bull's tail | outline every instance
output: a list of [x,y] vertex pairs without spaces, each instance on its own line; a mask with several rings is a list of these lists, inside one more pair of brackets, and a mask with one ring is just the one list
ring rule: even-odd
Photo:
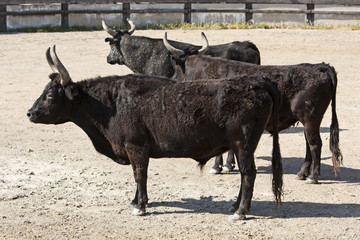
[[281,198],[283,194],[283,189],[282,191],[283,183],[283,173],[281,157],[279,142],[279,132],[278,128],[279,116],[279,112],[281,101],[281,95],[277,87],[277,83],[272,83],[271,88],[269,92],[272,98],[273,104],[272,110],[272,114],[273,127],[272,132],[273,140],[272,163],[272,171],[273,175],[272,184],[272,189],[277,203],[281,205]]
[[342,165],[343,157],[341,151],[339,147],[339,128],[337,116],[336,111],[336,98],[337,78],[337,74],[334,68],[330,66],[331,70],[329,73],[332,81],[332,100],[331,104],[332,110],[332,118],[330,128],[330,144],[329,146],[332,153],[332,158],[333,166],[335,174],[336,175],[338,170],[339,170],[340,165]]

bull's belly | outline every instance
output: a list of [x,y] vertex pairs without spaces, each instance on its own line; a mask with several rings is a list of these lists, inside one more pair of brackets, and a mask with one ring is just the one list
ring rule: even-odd
[[196,160],[202,160],[209,159],[226,151],[229,149],[227,145],[225,140],[221,139],[205,139],[201,138],[197,139],[194,138],[190,139],[184,139],[180,142],[178,138],[177,141],[173,141],[164,139],[151,147],[150,152],[150,157],[157,158],[165,157],[182,158],[192,158]]

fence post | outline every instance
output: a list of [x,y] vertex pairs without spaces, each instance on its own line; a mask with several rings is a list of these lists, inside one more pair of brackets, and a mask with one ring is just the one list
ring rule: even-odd
[[68,4],[64,3],[61,3],[61,11],[67,11],[62,13],[61,14],[61,27],[66,28],[70,27],[69,26],[69,22],[68,11],[67,13],[68,9]]
[[184,22],[187,23],[191,23],[191,10],[192,6],[191,5],[193,4],[189,3],[185,3],[184,6]]
[[123,11],[123,22],[124,24],[128,21],[125,19],[129,18],[130,20],[130,3],[123,3],[122,7]]
[[245,11],[246,9],[245,18],[245,22],[247,23],[253,19],[253,14],[249,11],[252,10],[252,3],[245,3]]
[[0,29],[3,30],[7,30],[7,16],[6,14],[7,10],[6,5],[0,5],[0,13],[2,13],[5,15],[0,15]]
[[[307,13],[307,22],[312,25],[313,23],[314,25],[315,17],[314,13]],[[307,4],[307,9],[308,11],[316,9],[315,8],[315,4]]]

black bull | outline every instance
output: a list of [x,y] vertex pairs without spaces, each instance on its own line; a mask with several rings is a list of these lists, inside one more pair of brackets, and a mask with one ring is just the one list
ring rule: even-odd
[[[209,79],[230,78],[243,75],[265,75],[278,84],[282,97],[279,120],[279,131],[286,129],[300,121],[304,126],[306,145],[306,154],[304,163],[301,169],[297,174],[297,178],[303,180],[307,179],[305,183],[317,183],[320,175],[320,165],[322,141],[320,135],[320,125],[324,114],[330,102],[332,102],[332,119],[330,129],[330,147],[335,174],[343,159],[339,146],[339,129],[336,111],[336,98],[337,76],[334,68],[327,64],[322,63],[318,64],[303,64],[283,66],[262,66],[200,55],[195,52],[193,56],[191,53],[181,56],[174,56],[172,60],[178,80],[185,81],[200,79]],[[215,159],[215,164],[213,168],[219,171],[222,163],[222,157],[220,156]],[[232,168],[231,160],[234,158],[228,157],[227,167]],[[266,128],[270,133],[274,130],[270,124]],[[313,162],[312,172],[310,175],[310,169]]]
[[[128,20],[132,28],[128,31],[116,31],[110,28],[103,21],[103,27],[105,31],[109,33],[112,37],[104,40],[110,44],[110,52],[107,57],[107,62],[111,64],[118,64],[125,65],[135,73],[144,74],[154,76],[173,77],[174,69],[170,61],[170,53],[165,47],[162,39],[156,39],[140,36],[134,36],[135,26],[132,21]],[[243,42],[235,41],[225,44],[209,46],[207,50],[204,54],[238,61],[242,61],[256,64],[260,64],[260,54],[258,49],[253,43],[246,41]],[[201,46],[197,46],[185,43],[174,41],[170,41],[175,47],[183,49],[189,49],[202,51]]]
[[267,123],[274,127],[273,136],[273,155],[272,159],[273,173],[272,187],[277,202],[281,202],[282,188],[282,168],[277,127],[280,95],[275,84],[264,77],[241,77],[214,81],[176,82],[163,78],[139,75],[115,76],[85,80],[73,83],[68,72],[58,58],[54,48],[47,51],[47,61],[54,72],[50,76],[51,80],[46,86],[42,94],[35,102],[27,114],[29,120],[35,123],[54,124],[73,122],[85,131],[91,140],[96,150],[121,164],[131,164],[137,186],[135,197],[132,203],[135,207],[132,212],[133,215],[145,215],[145,206],[148,202],[147,189],[147,174],[149,158],[174,157],[187,157],[195,159],[201,167],[212,157],[230,149],[235,152],[241,175],[241,185],[237,201],[232,205],[235,210],[234,219],[245,219],[245,214],[249,212],[256,174],[254,152]]

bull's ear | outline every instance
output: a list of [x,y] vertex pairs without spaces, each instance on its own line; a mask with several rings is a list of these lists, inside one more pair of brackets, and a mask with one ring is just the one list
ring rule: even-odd
[[184,68],[186,59],[188,58],[184,57],[186,58],[182,58],[174,57],[172,54],[170,57],[170,61],[174,68],[176,66],[182,66],[180,67]]
[[64,87],[65,94],[69,100],[73,101],[75,97],[79,95],[79,91],[77,85],[72,83],[68,84],[68,85]]

